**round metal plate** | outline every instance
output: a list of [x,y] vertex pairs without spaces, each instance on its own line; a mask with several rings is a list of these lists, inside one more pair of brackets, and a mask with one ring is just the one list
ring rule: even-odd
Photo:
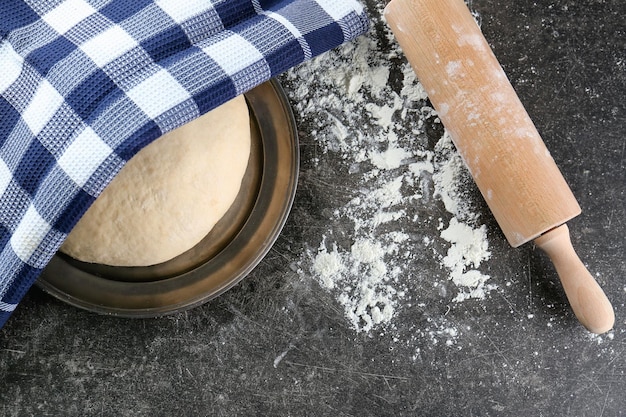
[[252,139],[251,154],[239,194],[230,209],[207,236],[196,246],[172,260],[150,267],[118,267],[80,262],[60,252],[55,255],[38,280],[37,285],[58,299],[78,307],[104,314],[131,317],[151,317],[183,310],[199,305],[223,293],[242,279],[261,261],[277,238],[288,216],[296,190],[299,161],[297,133],[293,116],[284,92],[276,80],[271,80],[245,94],[250,111]]

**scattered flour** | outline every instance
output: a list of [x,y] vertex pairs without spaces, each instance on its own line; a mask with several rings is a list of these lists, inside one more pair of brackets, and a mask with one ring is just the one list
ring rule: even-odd
[[395,147],[390,147],[383,152],[374,151],[370,156],[372,164],[378,168],[383,169],[392,169],[399,168],[403,163],[407,159],[413,155],[403,148]]
[[459,222],[456,218],[452,218],[447,229],[441,231],[441,237],[451,244],[442,262],[450,271],[450,279],[461,289],[454,300],[462,301],[468,298],[484,298],[485,292],[495,288],[485,284],[490,276],[482,274],[478,269],[468,269],[468,267],[478,268],[482,261],[489,259],[488,242],[486,236],[486,229],[484,225],[475,229],[467,224]]
[[[426,277],[430,282],[452,282],[458,290],[449,302],[462,302],[468,299],[482,299],[496,286],[488,283],[489,277],[478,269],[490,256],[486,227],[479,224],[479,214],[474,211],[466,190],[472,181],[448,135],[444,134],[432,149],[425,134],[425,126],[438,116],[428,104],[426,93],[408,64],[389,64],[400,55],[397,47],[383,47],[371,33],[287,72],[285,83],[292,83],[291,98],[303,123],[316,129],[309,132],[323,152],[336,154],[346,162],[346,176],[351,176],[351,184],[358,184],[349,200],[334,212],[332,221],[354,225],[347,235],[337,236],[331,226],[323,236],[320,245],[303,256],[300,262],[304,275],[310,271],[318,278],[320,285],[336,296],[353,328],[357,331],[368,332],[376,328],[394,328],[393,319],[402,306],[401,300],[409,298],[415,302],[417,294],[408,295],[413,277],[406,271],[418,252],[434,252],[444,276]],[[431,213],[436,200],[441,200],[450,220],[435,219],[438,223],[428,235],[415,233],[411,225],[432,220],[421,218],[423,212]],[[432,337],[445,338],[450,345],[459,331],[444,327],[432,331]],[[389,65],[401,65],[402,80],[394,82],[390,79]],[[447,248],[447,253],[438,253],[434,241]],[[314,80],[315,89],[308,86],[306,80]],[[415,207],[415,211],[407,212],[407,207]]]

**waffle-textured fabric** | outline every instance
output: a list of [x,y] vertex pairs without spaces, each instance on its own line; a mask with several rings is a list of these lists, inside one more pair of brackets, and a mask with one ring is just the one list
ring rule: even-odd
[[77,221],[126,162],[143,147],[166,132],[182,125],[298,64],[354,38],[368,29],[367,17],[357,0],[0,0],[0,325],[1,327],[60,246]]

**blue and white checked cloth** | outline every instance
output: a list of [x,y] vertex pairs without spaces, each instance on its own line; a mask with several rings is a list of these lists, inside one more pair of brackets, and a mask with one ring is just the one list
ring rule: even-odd
[[368,27],[366,15],[356,0],[0,0],[0,325],[1,327],[81,216],[129,158],[143,147],[164,133],[192,120],[278,74],[363,33]]

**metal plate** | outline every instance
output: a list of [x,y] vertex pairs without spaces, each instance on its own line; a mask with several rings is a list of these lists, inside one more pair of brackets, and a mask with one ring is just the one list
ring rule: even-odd
[[242,279],[261,261],[277,238],[288,216],[296,190],[299,161],[297,133],[293,116],[284,92],[276,80],[271,80],[245,94],[251,117],[252,142],[250,159],[239,194],[230,209],[202,241],[190,250],[171,260],[157,265],[145,267],[118,267],[80,262],[60,252],[55,255],[38,280],[37,285],[56,298],[75,306],[100,313],[128,317],[151,317],[183,310],[202,304],[226,291]]

